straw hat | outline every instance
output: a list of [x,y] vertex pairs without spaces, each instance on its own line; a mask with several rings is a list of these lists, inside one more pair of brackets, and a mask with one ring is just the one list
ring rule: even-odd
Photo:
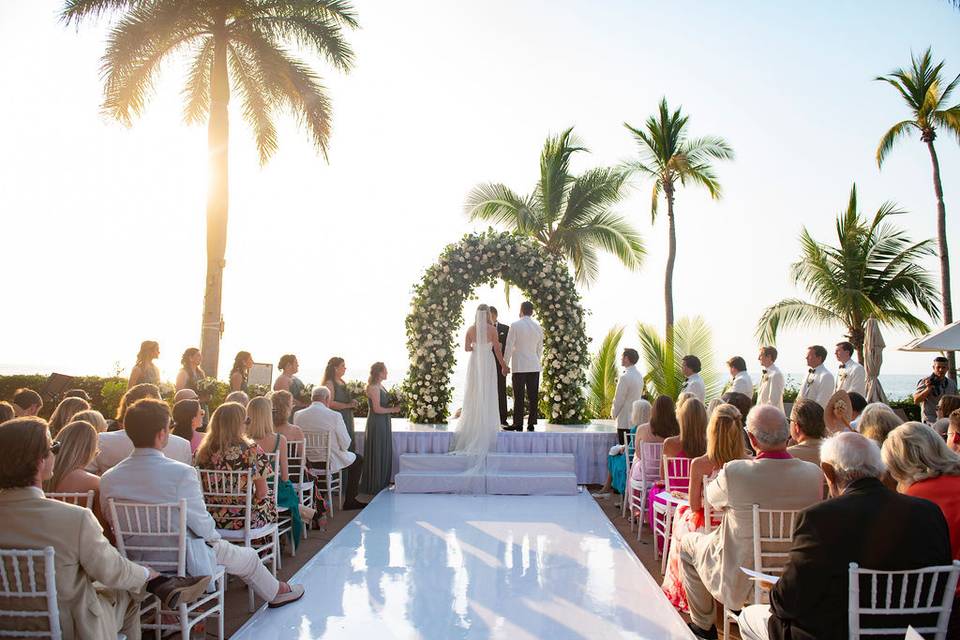
[[844,390],[837,390],[829,399],[824,409],[824,422],[829,433],[835,433],[841,431],[848,431],[853,418],[852,404],[849,395]]

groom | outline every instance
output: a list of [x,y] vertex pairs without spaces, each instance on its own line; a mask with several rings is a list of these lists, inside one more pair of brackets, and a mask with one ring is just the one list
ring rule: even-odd
[[[507,408],[506,385],[506,376],[500,367],[497,368],[499,409],[500,419],[500,423],[503,427],[507,425]],[[494,307],[490,305],[489,310],[491,323],[495,326],[501,348],[501,352],[505,354],[507,336],[510,328],[508,325],[498,322],[498,310]],[[491,356],[496,360],[495,354]]]
[[537,421],[539,385],[543,347],[543,330],[532,318],[534,308],[532,302],[524,301],[521,305],[521,318],[510,326],[507,336],[505,350],[503,356],[512,371],[512,380],[514,399],[513,425],[508,430],[522,431],[522,424],[525,411],[525,400],[530,403],[527,427],[527,431],[533,431]]

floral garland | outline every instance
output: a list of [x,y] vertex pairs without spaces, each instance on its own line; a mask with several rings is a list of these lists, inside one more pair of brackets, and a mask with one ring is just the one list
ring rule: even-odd
[[499,278],[521,289],[535,307],[537,318],[544,330],[544,350],[541,394],[548,406],[547,420],[559,424],[577,424],[585,422],[586,404],[583,390],[586,384],[585,369],[590,364],[583,309],[574,282],[565,262],[528,238],[491,230],[480,234],[467,234],[459,242],[446,246],[437,262],[426,270],[420,284],[416,285],[409,315],[405,318],[410,367],[404,388],[410,420],[419,423],[443,423],[448,419],[451,394],[449,382],[455,363],[455,338],[460,331],[463,306],[476,286],[494,285]]

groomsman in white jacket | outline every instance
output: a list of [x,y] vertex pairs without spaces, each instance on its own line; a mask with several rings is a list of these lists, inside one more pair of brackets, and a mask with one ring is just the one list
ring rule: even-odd
[[682,358],[681,365],[682,373],[686,378],[681,388],[681,392],[686,392],[691,394],[702,402],[705,402],[706,392],[705,383],[700,374],[702,366],[700,359],[696,356],[692,355],[687,355]]
[[775,364],[778,355],[777,348],[770,346],[761,347],[758,360],[762,368],[762,373],[757,395],[757,405],[770,404],[783,411],[783,396],[785,385],[785,378],[783,374]]
[[612,408],[612,415],[617,421],[617,435],[619,444],[625,444],[625,434],[631,427],[630,421],[633,403],[641,399],[643,388],[643,376],[637,368],[636,365],[639,360],[639,354],[635,349],[625,348],[622,355],[621,364],[625,369],[618,381]]
[[822,345],[814,345],[808,348],[806,359],[808,367],[808,372],[797,398],[814,400],[824,408],[834,391],[834,377],[823,364],[827,356],[827,350]]
[[514,400],[513,425],[507,429],[521,432],[526,400],[530,404],[527,431],[533,431],[537,422],[540,376],[544,334],[540,326],[532,318],[534,308],[532,302],[524,301],[521,305],[521,318],[511,325],[507,335],[504,361],[509,363],[509,369],[512,373],[512,381]]
[[753,384],[752,380],[746,370],[746,364],[744,358],[736,356],[729,359],[727,363],[731,377],[729,392],[735,392],[744,395],[752,400],[754,392]]
[[848,393],[854,392],[866,398],[866,390],[865,371],[863,367],[852,359],[854,348],[851,342],[844,341],[836,344],[835,355],[840,364],[838,370],[835,390],[842,390]]

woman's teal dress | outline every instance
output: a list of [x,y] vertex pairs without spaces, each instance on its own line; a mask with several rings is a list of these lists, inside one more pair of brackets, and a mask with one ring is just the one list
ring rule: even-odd
[[[337,410],[342,417],[351,440],[348,450],[355,453],[355,438],[354,415],[354,410],[349,408],[346,408]],[[348,404],[353,400],[347,386],[334,380],[334,400],[339,403]]]
[[[607,464],[608,470],[612,479],[611,485],[614,490],[621,495],[625,495],[627,468],[626,461],[622,453],[615,456],[608,455]],[[630,434],[635,434],[637,427],[635,426],[630,429]],[[628,452],[632,458],[633,450]]]
[[[389,485],[392,469],[393,447],[391,421],[391,414],[383,413],[374,413],[372,407],[368,414],[366,425],[365,434],[360,492],[374,496]],[[380,404],[384,407],[388,405],[389,398],[386,392],[380,388]]]

